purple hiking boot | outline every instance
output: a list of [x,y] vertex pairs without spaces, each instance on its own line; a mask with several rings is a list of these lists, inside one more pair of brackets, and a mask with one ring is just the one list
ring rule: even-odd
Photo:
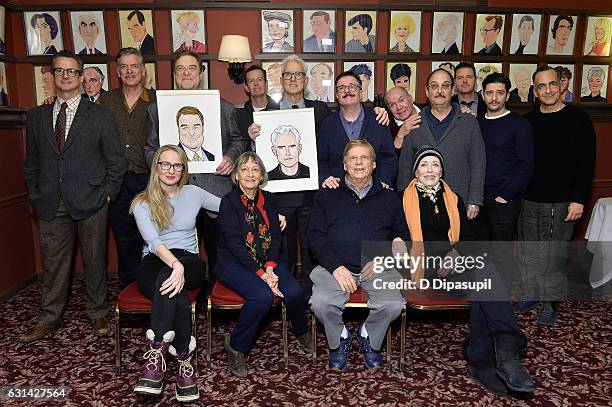
[[149,341],[149,350],[144,353],[143,358],[147,361],[140,378],[134,389],[134,393],[145,396],[159,396],[162,391],[164,383],[164,374],[166,367],[165,358],[171,343],[175,335],[175,331],[169,331],[164,334],[162,342],[156,342],[154,332],[149,328],[146,333],[147,340]]
[[199,392],[197,384],[197,375],[195,371],[195,367],[192,364],[192,359],[196,346],[196,340],[192,335],[190,341],[188,348],[188,352],[181,352],[179,355],[172,344],[169,348],[169,353],[176,358],[176,365],[177,369],[175,391],[177,401],[184,404],[193,402],[199,400]]

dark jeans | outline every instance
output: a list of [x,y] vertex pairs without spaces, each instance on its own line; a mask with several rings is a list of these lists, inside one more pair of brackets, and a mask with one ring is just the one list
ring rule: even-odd
[[[239,319],[231,335],[230,345],[236,350],[245,353],[251,349],[262,319],[267,315],[274,300],[274,295],[266,282],[254,273],[246,270],[241,264],[237,263],[224,272],[222,279],[223,284],[235,291],[244,298],[246,302],[241,310]],[[304,334],[308,330],[305,313],[305,307],[304,292],[293,276],[289,272],[281,261],[274,271],[279,279],[278,289],[284,294],[283,302],[287,309],[288,315],[291,321],[293,332],[298,336]]]
[[205,269],[204,264],[198,255],[179,249],[171,249],[171,251],[182,264],[184,268],[184,275],[185,281],[183,290],[170,299],[169,294],[163,295],[159,290],[164,281],[170,277],[172,269],[163,262],[154,254],[149,254],[145,256],[136,271],[137,282],[140,292],[152,302],[151,319],[151,328],[155,334],[155,341],[162,341],[164,333],[172,330],[176,333],[173,343],[178,353],[187,352],[191,334],[190,311],[190,305],[188,295],[189,290],[201,287]]
[[145,189],[149,178],[149,174],[141,174],[127,173],[122,183],[120,192],[115,201],[110,204],[109,211],[109,218],[115,239],[118,258],[118,274],[119,286],[121,290],[126,287],[132,282],[136,280],[136,270],[141,261],[142,255],[143,241],[133,216],[129,214],[129,208],[134,197]]
[[218,227],[218,217],[211,217],[206,211],[202,210],[198,215],[197,220],[197,228],[198,234],[204,241],[207,257],[208,279],[208,286],[211,290],[217,277],[214,272],[214,268],[216,264],[217,257]]
[[307,235],[311,206],[303,206],[295,208],[279,208],[279,213],[286,217],[287,226],[283,232],[282,246],[281,251],[281,257],[287,266],[290,274],[294,276],[296,275],[298,252],[298,235],[299,237],[299,249],[301,264],[301,270],[302,286],[304,290],[306,301],[312,296],[312,282],[309,275],[314,267],[308,245]]
[[108,204],[106,204],[90,217],[76,221],[68,213],[61,198],[55,218],[49,221],[39,220],[39,230],[43,268],[42,278],[43,282],[40,321],[47,324],[54,324],[60,320],[68,299],[72,261],[75,243],[78,237],[82,253],[84,268],[84,275],[87,291],[87,314],[90,319],[106,317],[108,312],[107,295],[106,250],[106,235]]

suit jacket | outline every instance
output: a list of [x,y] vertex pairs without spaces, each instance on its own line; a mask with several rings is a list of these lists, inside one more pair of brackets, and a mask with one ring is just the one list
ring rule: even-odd
[[[247,149],[246,143],[240,133],[237,120],[236,110],[232,104],[222,99],[221,100],[221,129],[222,147],[223,155],[227,155],[235,164],[237,157]],[[219,197],[221,197],[232,189],[233,183],[229,176],[199,173],[189,174],[189,183],[197,186]],[[155,153],[160,148],[159,137],[159,124],[157,103],[153,102],[148,105],[148,112],[149,122],[148,135],[145,147],[145,160],[150,169]]]
[[[80,55],[88,55],[87,52],[87,48],[84,48],[77,53]],[[94,54],[103,54],[103,52],[94,47]]]
[[451,46],[447,49],[449,50],[444,51],[444,48],[441,52],[441,54],[458,54],[460,53],[457,45],[456,42],[453,42]]
[[[245,102],[245,103],[243,108],[237,109],[237,119],[240,132],[247,146],[250,151],[255,151],[254,144],[250,138],[248,134],[248,130],[249,126],[253,123],[253,114],[254,110],[252,104],[250,100]],[[280,108],[279,103],[274,101],[270,96],[266,96],[267,100],[267,104],[264,111],[279,110]]]
[[[214,161],[215,159],[215,158],[214,154],[211,153],[203,148],[202,149],[202,150],[208,161]],[[187,149],[181,144],[183,143],[179,143],[178,146],[179,147],[185,151]]]
[[496,42],[490,52],[486,53],[486,48],[482,48],[477,54],[495,55],[500,56],[502,55],[502,51],[498,44]]
[[29,199],[40,220],[50,221],[54,218],[58,208],[61,195],[70,216],[76,220],[84,219],[94,214],[106,203],[107,197],[114,199],[119,192],[123,177],[127,169],[127,163],[119,138],[118,130],[112,113],[107,109],[89,101],[81,99],[62,150],[58,150],[53,125],[53,104],[43,105],[30,110],[27,115],[27,148],[24,170],[29,192]]
[[329,37],[332,41],[332,45],[327,45],[328,48],[327,51],[320,51],[318,47],[316,36],[314,34],[304,40],[303,45],[303,52],[334,52],[336,43],[336,35],[334,31],[330,31]]
[[147,33],[143,40],[142,44],[140,46],[140,50],[142,54],[155,54],[155,46],[153,37],[149,34]]
[[[102,93],[106,92],[102,87],[100,90],[100,94],[99,92],[98,97],[95,102],[99,104],[100,97]],[[89,100],[89,94],[88,96],[86,92],[82,93],[81,96],[85,99]]]
[[[345,52],[362,52],[362,53],[366,52],[363,45],[359,40],[352,39],[345,44]],[[371,46],[372,46],[373,52],[376,52],[376,37],[373,35],[368,35]]]
[[[477,113],[477,117],[484,117],[484,116],[487,112],[486,104],[485,103],[480,93],[476,92],[477,100],[478,98]],[[458,95],[456,93],[454,96],[453,94],[451,101],[455,103],[460,104],[458,99]]]

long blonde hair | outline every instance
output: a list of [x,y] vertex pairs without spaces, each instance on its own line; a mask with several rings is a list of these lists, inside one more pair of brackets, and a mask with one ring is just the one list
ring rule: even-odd
[[167,151],[174,151],[180,156],[181,162],[184,166],[178,185],[179,189],[187,183],[188,177],[188,161],[184,150],[177,146],[173,145],[163,145],[156,153],[153,160],[151,170],[149,181],[146,189],[135,197],[132,202],[128,213],[132,214],[136,205],[140,203],[146,203],[149,207],[150,214],[153,221],[158,227],[160,231],[166,229],[171,226],[174,209],[170,204],[161,186],[159,178],[159,166],[158,164],[161,154]]

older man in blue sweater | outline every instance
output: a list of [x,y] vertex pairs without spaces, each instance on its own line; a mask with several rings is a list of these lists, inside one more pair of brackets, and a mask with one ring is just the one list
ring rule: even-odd
[[324,325],[330,351],[329,368],[340,373],[347,368],[347,358],[352,339],[351,334],[342,321],[342,313],[351,293],[359,287],[363,288],[369,295],[368,307],[370,311],[367,319],[355,333],[362,350],[367,369],[382,365],[380,350],[389,323],[399,316],[403,307],[403,299],[399,290],[379,289],[385,281],[399,281],[402,277],[393,269],[374,274],[371,261],[362,267],[366,260],[362,253],[362,241],[375,241],[406,240],[410,237],[399,197],[390,189],[384,188],[379,180],[371,176],[376,166],[376,155],[373,148],[366,140],[358,139],[349,142],[344,149],[343,162],[347,174],[340,180],[338,188],[324,188],[317,193],[311,214],[308,238],[312,252],[319,265],[312,271],[313,293],[310,301],[314,314]]

